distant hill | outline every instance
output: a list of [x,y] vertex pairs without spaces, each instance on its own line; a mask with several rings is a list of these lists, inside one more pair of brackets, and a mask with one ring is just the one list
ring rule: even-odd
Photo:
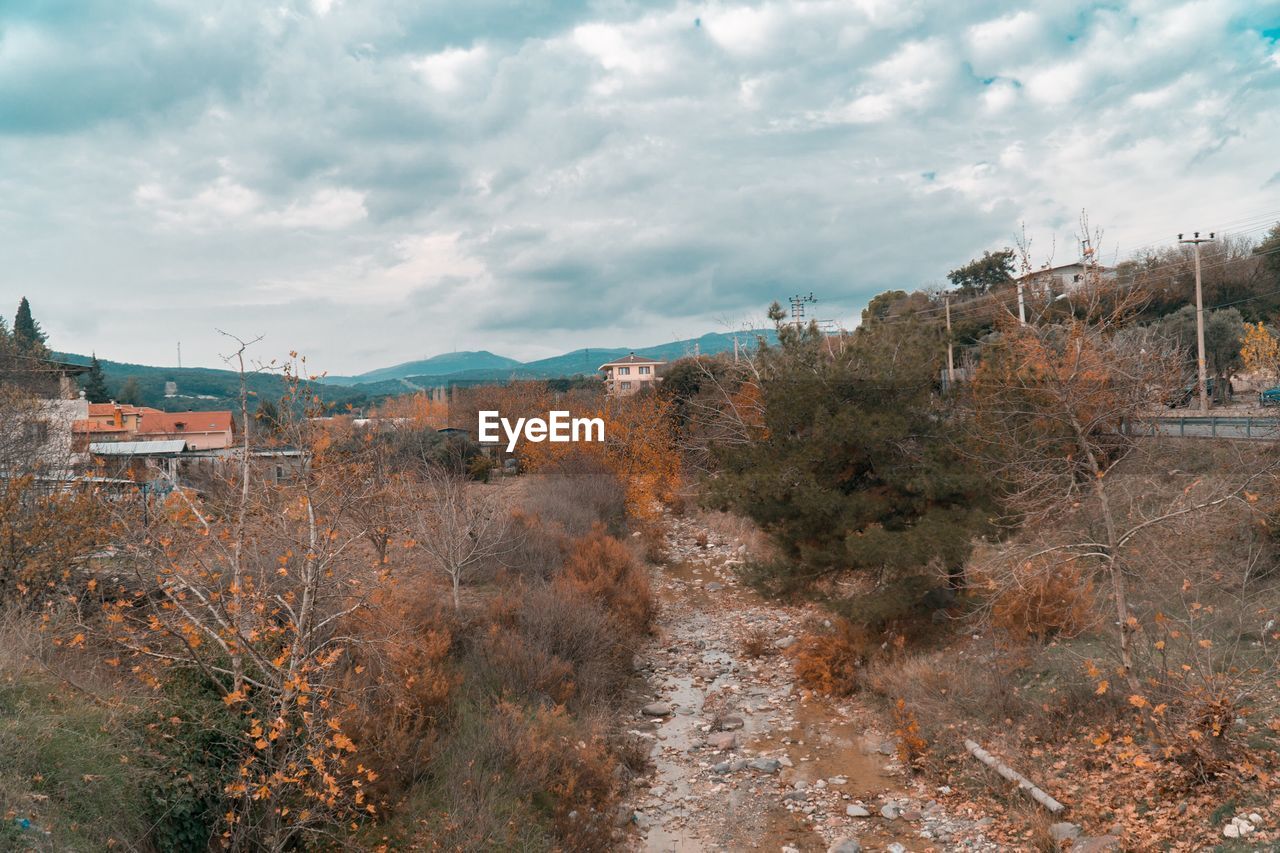
[[476,370],[499,370],[521,365],[519,361],[482,350],[445,353],[421,360],[407,362],[389,367],[376,369],[354,376],[328,376],[324,379],[327,384],[352,385],[377,382],[419,376],[439,376]]
[[[559,379],[593,375],[601,364],[630,353],[668,361],[697,353],[707,355],[733,351],[735,334],[710,333],[700,337],[640,348],[589,348],[524,363],[486,351],[455,352],[369,371],[355,376],[327,376],[318,390],[324,403],[337,407],[365,405],[380,398],[440,385],[466,385],[522,379]],[[238,400],[239,378],[234,371],[202,368],[154,367],[100,359],[110,393],[115,397],[128,379],[138,380],[143,404],[172,411],[231,408]],[[286,390],[284,380],[274,374],[251,374],[248,378],[249,389],[262,399],[277,400]],[[753,350],[759,337],[771,345],[776,343],[776,333],[771,329],[736,332],[739,347]],[[55,357],[72,363],[89,364],[89,356],[56,352]],[[177,382],[179,397],[164,397],[165,382]]]

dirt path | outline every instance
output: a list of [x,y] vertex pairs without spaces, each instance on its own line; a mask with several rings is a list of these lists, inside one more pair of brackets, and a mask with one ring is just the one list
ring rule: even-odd
[[[984,822],[949,814],[944,802],[949,791],[906,780],[898,771],[892,741],[861,704],[806,697],[792,680],[791,665],[778,651],[799,635],[806,620],[824,618],[819,610],[767,604],[736,581],[735,570],[742,560],[742,548],[689,520],[671,518],[667,537],[668,563],[655,569],[654,581],[663,605],[656,639],[642,652],[643,668],[652,689],[652,704],[638,709],[634,731],[651,742],[655,774],[631,797],[634,849],[653,853],[758,849],[779,851],[996,850],[981,834]],[[769,653],[754,659],[745,654],[742,640],[756,628],[768,633]]]

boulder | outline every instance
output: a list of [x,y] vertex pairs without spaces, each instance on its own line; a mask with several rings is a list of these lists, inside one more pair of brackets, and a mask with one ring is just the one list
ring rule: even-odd
[[862,853],[863,848],[857,839],[849,838],[842,838],[834,842],[828,849],[828,853]]
[[669,704],[660,702],[655,702],[644,706],[642,709],[642,714],[653,717],[664,717],[669,716],[672,712],[672,708]]
[[857,818],[863,818],[870,817],[871,813],[864,806],[855,804],[847,806],[846,811],[846,816]]
[[778,759],[762,757],[758,757],[751,760],[747,765],[753,769],[767,773],[776,773],[782,765]]
[[708,746],[718,751],[726,751],[734,749],[737,744],[737,737],[735,733],[731,732],[717,732],[709,735],[707,739]]
[[890,803],[881,807],[880,812],[881,816],[888,820],[894,820],[898,818],[902,812],[895,804]]

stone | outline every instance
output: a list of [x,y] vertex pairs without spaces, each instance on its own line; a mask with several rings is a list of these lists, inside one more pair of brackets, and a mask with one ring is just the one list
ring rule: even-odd
[[847,806],[846,811],[846,816],[857,818],[863,818],[871,816],[870,812],[864,807],[856,804]]
[[921,819],[922,813],[918,810],[910,809],[902,812],[901,815],[902,819],[909,821],[917,821]]
[[672,709],[669,704],[660,702],[655,702],[644,706],[642,709],[642,714],[654,717],[663,717],[668,716],[672,713]]
[[828,849],[827,853],[862,853],[863,848],[857,839],[849,838],[843,838],[835,841]]
[[886,848],[887,853],[907,853],[907,848],[899,842],[894,842],[889,844]]
[[1248,815],[1248,820],[1255,825],[1259,825],[1264,821],[1261,815],[1255,812]]
[[737,737],[735,733],[731,732],[717,732],[708,736],[707,741],[708,746],[718,751],[726,751],[734,749],[737,744]]
[[758,757],[749,761],[748,766],[756,770],[767,773],[776,773],[782,765],[779,760],[771,758]]
[[796,643],[797,639],[793,636],[788,635],[774,642],[776,648],[784,650],[790,647]]
[[808,795],[804,790],[793,790],[784,794],[782,799],[785,801],[803,801],[807,799]]
[[1121,849],[1121,842],[1119,837],[1112,835],[1105,835],[1101,836],[1083,837],[1077,839],[1071,846],[1072,853],[1107,853],[1107,851],[1117,851]]
[[724,731],[735,731],[743,728],[744,722],[742,717],[735,715],[728,715],[717,718],[714,724],[715,728]]
[[1049,829],[1050,834],[1054,841],[1060,844],[1069,839],[1073,840],[1079,837],[1082,829],[1077,825],[1070,822],[1058,822],[1051,825]]
[[647,830],[651,825],[650,819],[642,812],[637,811],[632,814],[631,819],[634,824],[641,830]]
[[705,589],[710,592],[716,592],[720,591],[724,589],[724,584],[717,582],[712,582],[705,585]]
[[729,761],[723,761],[712,766],[713,773],[721,774],[729,773],[733,767]]
[[1238,825],[1234,823],[1229,823],[1223,826],[1223,835],[1228,838],[1234,839],[1240,837],[1240,829]]
[[895,805],[891,803],[881,807],[880,812],[881,816],[888,820],[896,820],[901,814],[901,810]]

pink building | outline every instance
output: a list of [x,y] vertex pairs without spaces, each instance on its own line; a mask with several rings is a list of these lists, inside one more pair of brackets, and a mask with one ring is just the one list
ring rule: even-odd
[[611,396],[624,396],[636,393],[642,389],[654,387],[659,377],[659,371],[667,362],[635,355],[633,352],[627,356],[601,365],[598,370],[602,372],[607,394]]

